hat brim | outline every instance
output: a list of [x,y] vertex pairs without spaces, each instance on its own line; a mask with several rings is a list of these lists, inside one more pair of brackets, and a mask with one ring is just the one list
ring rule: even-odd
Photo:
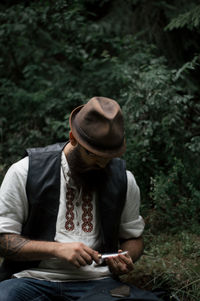
[[84,106],[85,105],[81,105],[73,110],[70,115],[69,122],[70,127],[74,137],[78,142],[80,144],[89,151],[93,153],[98,156],[100,156],[106,158],[111,158],[118,157],[122,156],[126,149],[125,137],[123,140],[122,144],[116,149],[108,149],[95,146],[89,143],[85,140],[83,138],[80,134],[78,129],[75,124],[75,118],[77,114]]

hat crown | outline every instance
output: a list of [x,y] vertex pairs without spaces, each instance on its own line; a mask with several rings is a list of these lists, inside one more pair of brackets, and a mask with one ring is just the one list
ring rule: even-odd
[[115,156],[113,155],[121,152],[124,144],[124,128],[123,117],[121,109],[118,103],[114,100],[109,98],[101,97],[94,97],[89,100],[87,104],[77,108],[72,112],[70,119],[70,125],[73,133],[78,142],[91,151],[97,154],[108,155]]

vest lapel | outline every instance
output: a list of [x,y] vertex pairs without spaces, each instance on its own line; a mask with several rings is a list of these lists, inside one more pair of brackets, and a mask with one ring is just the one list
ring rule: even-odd
[[56,227],[56,223],[58,211],[60,194],[60,177],[61,155],[63,149],[66,143],[61,143],[48,146],[44,148],[28,149],[27,152],[29,156],[29,169],[26,187],[26,190],[29,203],[29,214],[28,219],[26,223],[23,228],[23,235],[27,235],[33,239],[53,240],[55,235]]

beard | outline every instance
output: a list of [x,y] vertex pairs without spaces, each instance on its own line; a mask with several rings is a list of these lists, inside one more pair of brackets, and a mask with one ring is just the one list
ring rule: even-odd
[[69,175],[72,179],[76,187],[78,188],[82,187],[84,191],[93,191],[97,190],[100,186],[100,185],[107,174],[107,165],[105,168],[101,168],[97,165],[89,166],[85,163],[81,156],[80,152],[80,148],[78,144],[77,147],[76,147],[67,154],[67,159],[69,167]]

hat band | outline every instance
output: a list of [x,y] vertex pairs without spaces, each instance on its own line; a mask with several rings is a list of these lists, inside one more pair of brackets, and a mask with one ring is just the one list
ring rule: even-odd
[[82,139],[86,142],[92,146],[97,148],[102,151],[106,149],[107,150],[112,150],[110,151],[118,149],[123,145],[124,141],[124,134],[119,144],[117,144],[110,146],[107,145],[102,143],[100,144],[95,141],[88,136],[84,131],[83,129],[77,126],[75,121],[74,119],[74,124],[77,132]]

